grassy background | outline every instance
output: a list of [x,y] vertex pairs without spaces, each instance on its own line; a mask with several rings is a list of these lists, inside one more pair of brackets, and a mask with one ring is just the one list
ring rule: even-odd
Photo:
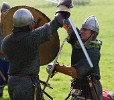
[[[114,42],[114,12],[114,0],[90,0],[90,3],[86,5],[81,6],[83,5],[77,6],[76,4],[72,10],[71,8],[71,18],[76,26],[81,27],[81,25],[85,19],[86,18],[90,15],[95,15],[97,18],[99,22],[100,28],[99,39],[102,40],[103,44],[101,50],[100,71],[101,69],[101,81],[103,88],[103,90],[107,90],[112,91],[114,92],[114,72],[113,74],[114,68]],[[52,78],[54,79],[50,79],[49,82],[54,89],[52,89],[46,88],[46,92],[48,92],[54,99],[55,100],[64,100],[70,90],[70,81],[71,77],[64,75],[59,73]],[[54,18],[54,14],[56,10],[56,9],[55,5],[46,1],[42,0],[6,0],[12,5],[10,6],[23,5],[28,5],[37,8],[47,15],[50,19],[52,19]],[[70,65],[70,62],[71,48],[69,44],[65,43],[65,44],[61,53],[58,60],[59,64]],[[45,70],[46,67],[44,66],[42,67],[41,68],[40,75],[40,79],[45,81],[47,77],[47,74]],[[58,30],[61,43],[63,40],[67,35],[65,30],[63,29]],[[7,90],[7,86],[6,85],[3,98],[0,98],[0,100],[9,100],[9,98]],[[45,96],[46,100],[49,100],[49,98]],[[4,0],[0,0],[0,4],[2,1]]]

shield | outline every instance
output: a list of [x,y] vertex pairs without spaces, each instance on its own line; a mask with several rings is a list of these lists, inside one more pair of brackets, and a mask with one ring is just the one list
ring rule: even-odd
[[[35,27],[37,28],[45,24],[46,22],[47,24],[50,20],[46,15],[37,9],[34,8],[29,6],[14,6],[16,7],[12,7],[9,11],[7,11],[3,17],[2,15],[1,25],[2,23],[2,32],[4,37],[9,34],[11,33],[13,26],[13,15],[16,10],[20,8],[25,8],[29,10],[30,10],[34,17],[35,21],[36,22],[37,22],[36,26]],[[50,40],[42,44],[41,45],[39,49],[39,54],[41,63],[40,61],[40,63],[41,67],[43,65],[45,65],[53,61],[55,57],[56,57],[59,50],[60,44],[58,33],[57,33],[53,35],[52,35]]]

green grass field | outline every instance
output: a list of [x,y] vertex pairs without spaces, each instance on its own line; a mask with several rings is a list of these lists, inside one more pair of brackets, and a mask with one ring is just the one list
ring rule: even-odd
[[[81,6],[83,5],[77,6],[79,5],[74,5],[74,8],[71,9],[71,18],[75,25],[80,28],[81,26],[81,25],[85,19],[86,18],[90,15],[95,15],[97,18],[99,22],[100,28],[99,39],[102,40],[103,44],[101,50],[100,70],[101,72],[101,81],[103,88],[103,90],[107,90],[112,91],[114,92],[114,51],[114,10],[114,0],[90,0],[90,3],[86,5]],[[70,83],[71,77],[58,73],[53,78],[49,80],[49,82],[53,88],[53,89],[46,88],[46,92],[50,94],[54,99],[55,100],[64,100],[70,90]],[[6,0],[12,5],[10,6],[23,5],[27,5],[32,6],[40,10],[44,13],[51,19],[53,20],[56,9],[56,5],[55,5],[44,0],[22,0],[24,1],[18,0]],[[71,49],[70,45],[67,43],[66,42],[59,57],[58,61],[60,64],[69,65],[70,65],[70,61]],[[40,79],[44,81],[45,81],[47,77],[47,73],[45,69],[46,67],[47,66],[42,66],[40,72]],[[60,41],[61,43],[63,40],[67,35],[66,31],[63,29],[59,29],[58,31],[59,35]],[[6,85],[3,98],[0,98],[0,100],[10,100],[8,94],[7,90],[7,86]],[[46,96],[45,95],[46,100],[48,100],[50,99]],[[4,0],[0,0],[0,4],[2,1]]]

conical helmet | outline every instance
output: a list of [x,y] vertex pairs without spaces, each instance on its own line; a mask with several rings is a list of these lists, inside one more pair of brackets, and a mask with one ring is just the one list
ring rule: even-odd
[[98,35],[99,31],[99,25],[97,20],[95,16],[91,15],[93,16],[90,16],[86,19],[82,25],[82,29],[83,28],[89,29],[97,33]]
[[20,9],[19,9],[14,13],[13,18],[13,25],[16,27],[21,27],[26,26],[34,22],[34,19],[32,14],[28,9],[22,8]]
[[9,8],[10,10],[10,6],[7,2],[3,2],[1,6],[1,12],[4,12],[8,10]]

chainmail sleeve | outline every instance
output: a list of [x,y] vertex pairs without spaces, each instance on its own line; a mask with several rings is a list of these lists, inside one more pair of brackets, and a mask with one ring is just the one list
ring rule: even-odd
[[[57,31],[60,26],[59,25],[56,19],[53,19],[51,22],[47,23],[44,25],[34,30],[32,36],[34,39],[35,42],[36,40],[36,44],[38,42],[42,43],[49,40],[51,35],[56,34],[57,34]],[[34,38],[39,38],[39,40],[37,39]]]

